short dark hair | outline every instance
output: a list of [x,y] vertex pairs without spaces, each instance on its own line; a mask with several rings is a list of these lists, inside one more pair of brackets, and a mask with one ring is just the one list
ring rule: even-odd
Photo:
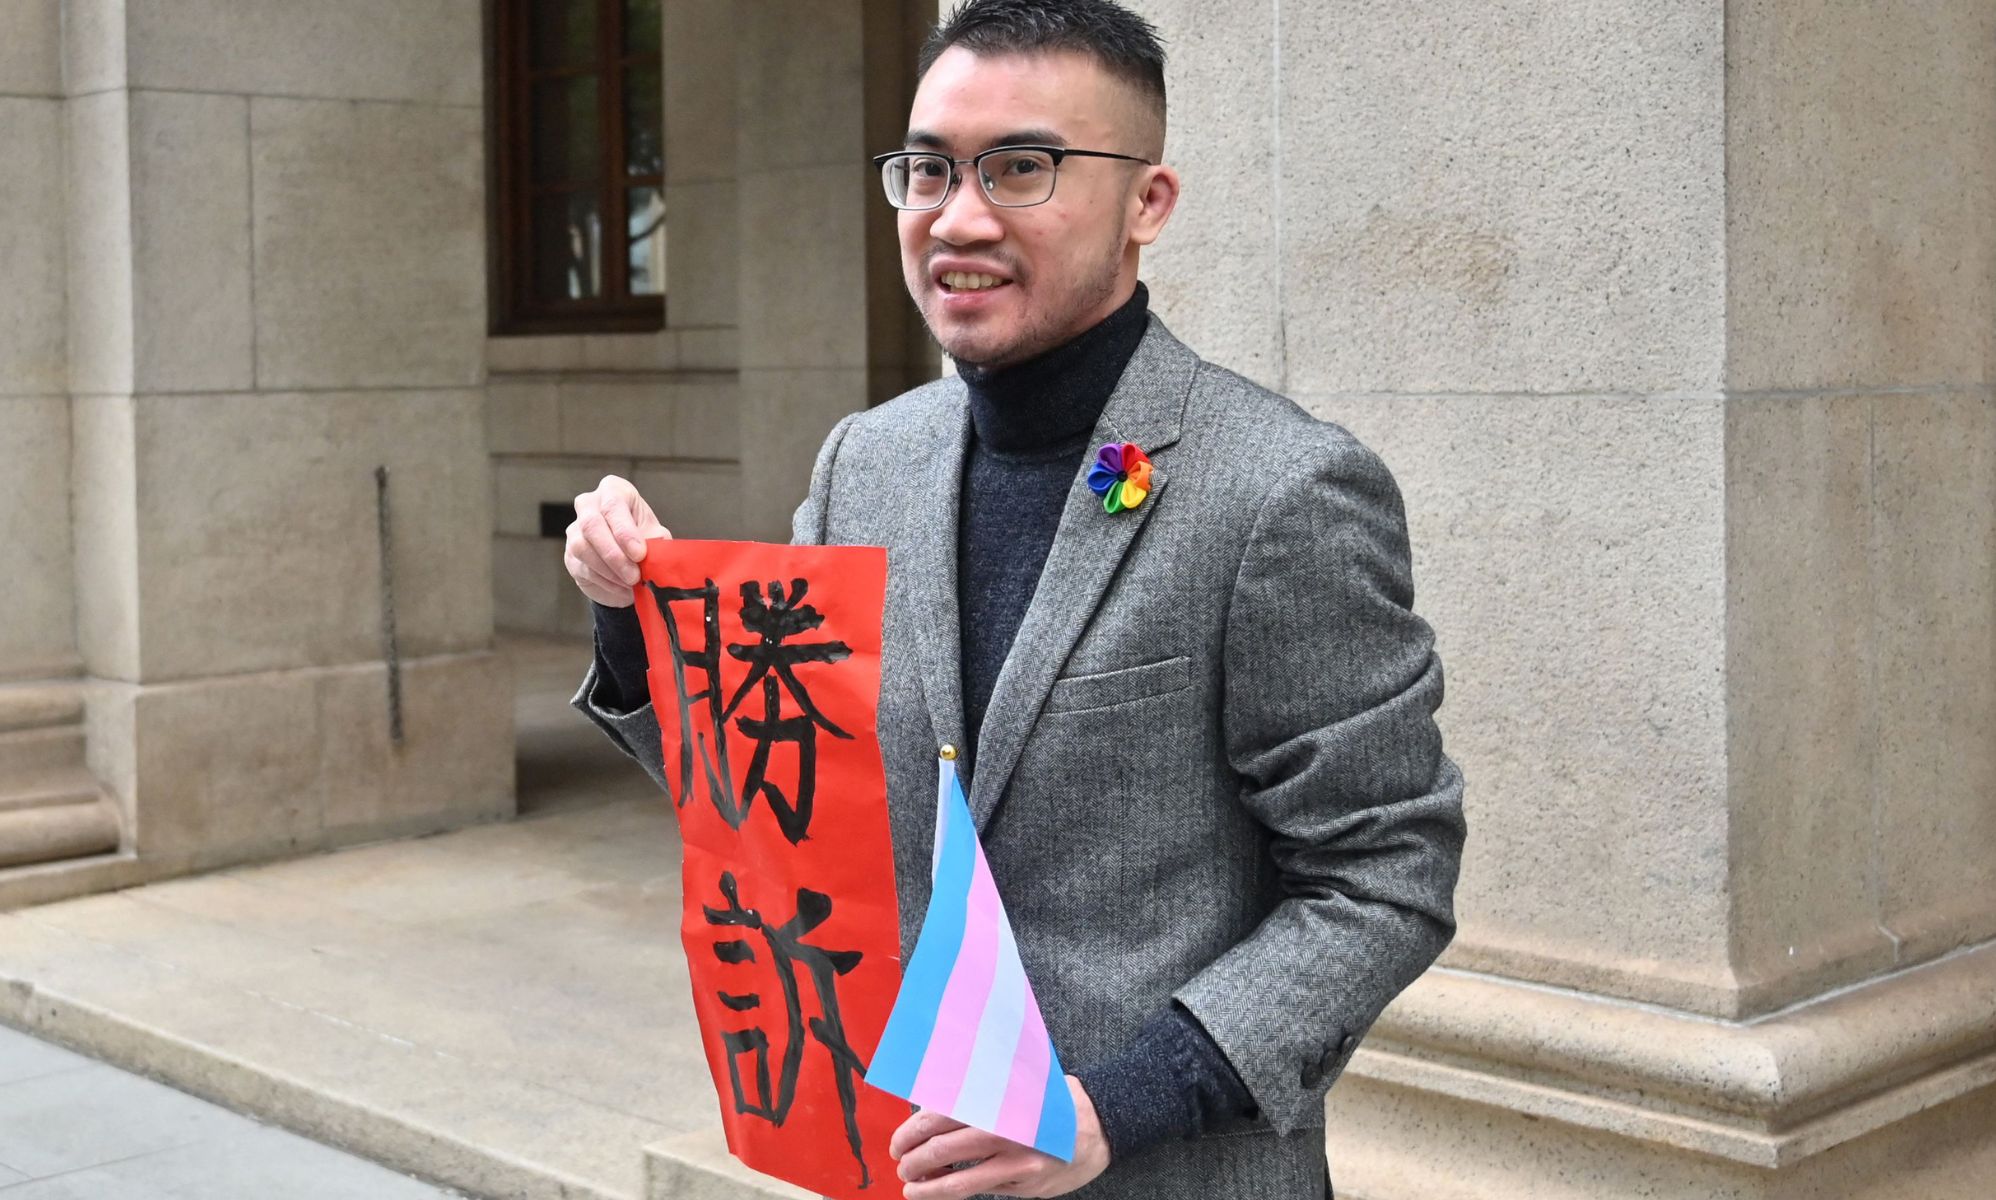
[[1165,54],[1154,26],[1148,20],[1111,0],[967,0],[931,31],[918,56],[918,80],[950,48],[957,45],[979,55],[1030,54],[1051,51],[1076,51],[1093,57],[1112,75],[1137,88],[1154,106],[1161,123],[1166,110]]

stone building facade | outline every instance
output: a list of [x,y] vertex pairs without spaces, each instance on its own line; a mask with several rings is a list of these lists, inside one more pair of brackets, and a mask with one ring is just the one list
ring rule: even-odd
[[[23,617],[0,634],[0,676],[14,680],[0,725],[0,848],[12,862],[42,849],[101,849],[57,834],[84,818],[111,823],[110,852],[7,871],[0,897],[11,903],[357,840],[425,832],[512,812],[510,707],[503,666],[492,650],[489,463],[485,447],[480,33],[475,5],[374,0],[338,5],[13,0],[0,8],[0,173],[1,385],[0,528],[15,553],[5,597]],[[389,723],[390,659],[399,693],[401,740]],[[384,540],[375,472],[386,467],[389,522]]]
[[[1186,196],[1145,270],[1160,315],[1196,348],[1350,427],[1393,466],[1409,505],[1419,589],[1453,684],[1441,720],[1469,782],[1471,836],[1454,945],[1382,1018],[1330,1099],[1329,1145],[1341,1196],[1398,1197],[1983,1197],[1996,1173],[1996,257],[1996,1],[1831,4],[1766,0],[1214,4],[1142,0],[1173,53],[1171,146]],[[939,369],[900,290],[890,217],[863,159],[898,140],[915,40],[935,10],[917,0],[666,0],[667,325],[656,334],[489,337],[487,15],[479,0],[0,0],[0,600],[0,904],[20,904],[218,865],[510,815],[510,710],[492,630],[587,628],[538,516],[613,470],[634,477],[680,534],[778,537],[830,423]]]

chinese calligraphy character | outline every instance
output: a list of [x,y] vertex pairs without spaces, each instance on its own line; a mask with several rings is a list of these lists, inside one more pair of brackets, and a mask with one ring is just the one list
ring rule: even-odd
[[[699,588],[664,587],[655,583],[648,585],[658,605],[668,642],[682,735],[679,746],[679,792],[674,802],[681,807],[693,796],[693,766],[696,749],[710,795],[724,819],[736,810],[724,728],[720,658],[719,589],[710,578]],[[700,649],[689,653],[683,645],[671,603],[697,600],[701,605],[703,637]],[[705,700],[711,745],[708,732],[694,732],[693,704]],[[706,685],[698,692],[688,692],[688,669],[704,672]],[[739,818],[729,822],[739,829]]]
[[[853,736],[835,725],[818,709],[793,669],[803,663],[835,663],[850,656],[850,649],[842,640],[795,644],[787,639],[818,629],[825,618],[812,606],[802,603],[809,586],[805,579],[793,579],[787,593],[781,581],[770,581],[766,599],[760,586],[750,581],[741,585],[743,629],[760,637],[756,643],[728,645],[728,654],[752,667],[723,714],[731,716],[758,683],[762,684],[763,716],[736,718],[737,729],[756,743],[744,788],[742,816],[757,794],[765,795],[783,833],[794,844],[804,839],[811,819],[816,779],[816,730],[821,726],[835,737],[849,740]],[[766,777],[771,750],[777,743],[797,745],[798,771],[794,802],[787,800],[781,788]],[[786,689],[804,715],[782,717],[782,694]]]
[[[758,641],[726,644],[727,653],[751,668],[731,698],[723,705],[718,588],[710,578],[698,589],[649,585],[664,617],[681,731],[693,731],[694,704],[704,702],[707,729],[679,739],[679,806],[692,796],[696,756],[715,808],[733,829],[741,829],[757,796],[765,797],[783,835],[796,845],[807,835],[814,807],[817,767],[816,735],[820,727],[837,738],[852,739],[819,709],[794,671],[802,663],[837,663],[852,653],[842,640],[800,643],[788,640],[821,627],[825,618],[813,607],[802,602],[810,584],[794,578],[787,590],[780,581],[742,584],[740,617],[744,629]],[[735,795],[724,727],[729,718],[755,746],[741,795]],[[798,758],[794,800],[768,775],[772,749],[784,743],[796,745]],[[699,649],[689,650],[683,643],[671,603],[699,601],[703,634]],[[761,716],[734,715],[759,683],[762,701]],[[781,713],[786,692],[803,715],[786,717]],[[690,691],[689,671],[702,672],[705,686]]]
[[[866,1068],[848,1043],[835,980],[857,968],[864,955],[857,951],[836,951],[805,943],[804,938],[828,919],[833,907],[827,894],[798,887],[794,917],[780,925],[770,925],[758,910],[742,906],[733,872],[723,872],[718,887],[727,902],[726,908],[702,907],[708,924],[758,931],[782,989],[786,1030],[773,1095],[769,1064],[770,1042],[768,1030],[758,1025],[722,1032],[737,1111],[783,1125],[795,1097],[798,1074],[805,1050],[805,1018],[797,968],[805,971],[821,1015],[808,1019],[809,1032],[828,1053],[844,1118],[847,1142],[860,1170],[860,1187],[870,1186],[870,1176],[861,1147],[855,1082]],[[723,964],[756,963],[756,949],[746,937],[715,942],[714,953]],[[762,1008],[762,994],[721,991],[716,992],[724,1008],[745,1014]],[[744,1086],[743,1059],[753,1062],[753,1089]]]

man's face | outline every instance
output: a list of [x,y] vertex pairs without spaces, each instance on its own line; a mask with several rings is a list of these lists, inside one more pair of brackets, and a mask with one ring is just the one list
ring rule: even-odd
[[[958,362],[997,368],[1026,359],[1068,340],[1106,317],[1134,285],[1137,257],[1130,231],[1145,166],[1120,160],[1073,157],[1060,164],[1052,199],[1029,208],[992,205],[968,165],[958,168],[962,178],[941,209],[899,213],[899,234],[905,281],[937,343]],[[911,109],[908,149],[931,149],[961,160],[996,145],[1041,144],[1155,157],[1137,142],[1141,111],[1131,90],[1084,55],[1064,52],[983,57],[954,46],[940,55],[921,82]],[[958,272],[998,278],[998,286],[970,287]]]

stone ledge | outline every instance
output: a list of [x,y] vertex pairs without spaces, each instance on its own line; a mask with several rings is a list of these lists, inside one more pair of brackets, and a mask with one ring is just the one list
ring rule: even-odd
[[12,731],[80,723],[83,718],[83,702],[80,680],[44,681],[0,684],[0,731]]
[[819,1200],[818,1195],[744,1166],[728,1152],[724,1133],[717,1128],[678,1136],[646,1147],[646,1200]]
[[[184,938],[116,940],[117,920],[97,922],[90,937],[32,912],[0,916],[0,1023],[406,1173],[477,1196],[518,1200],[640,1200],[639,1148],[662,1135],[659,1126],[564,1091],[526,1082],[502,1063],[476,1062],[333,1011],[308,998],[273,993],[270,977],[282,970],[274,953],[237,972],[221,957],[200,952],[201,930],[190,921]],[[389,988],[398,977],[367,960],[346,957],[342,968]],[[140,901],[95,896],[82,902],[104,916]],[[164,952],[175,944],[190,948],[186,957]]]
[[80,801],[0,809],[0,868],[116,853],[120,843],[119,823],[115,806],[100,794],[92,794]]
[[39,774],[81,763],[84,755],[84,731],[78,724],[61,724],[0,731],[0,779]]
[[1747,1022],[1731,1022],[1439,967],[1422,977],[1383,1014],[1348,1070],[1360,1078],[1487,1105],[1764,1168],[1781,1168],[1996,1081],[1996,944],[1984,944]]
[[0,912],[136,885],[148,881],[148,869],[132,852],[122,852],[0,869]]
[[326,1083],[259,1066],[221,1050],[70,997],[40,989],[33,982],[0,976],[0,1023],[155,1080],[208,1101],[368,1159],[423,1180],[479,1194],[533,1200],[631,1200],[540,1164],[521,1162],[491,1147],[474,1144],[405,1114],[388,1110],[362,1096],[344,1094]]

